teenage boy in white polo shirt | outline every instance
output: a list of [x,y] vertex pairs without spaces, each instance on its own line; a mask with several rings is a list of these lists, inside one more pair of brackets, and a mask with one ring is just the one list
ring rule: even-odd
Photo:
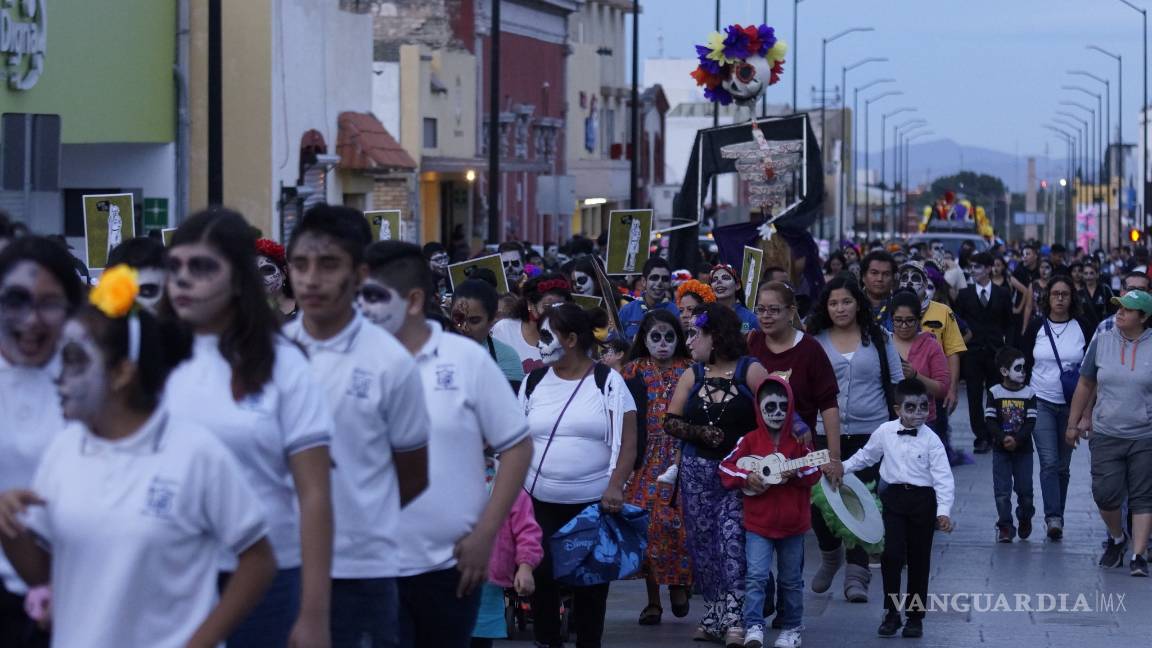
[[288,249],[291,284],[302,316],[285,327],[285,334],[305,348],[317,382],[325,388],[336,423],[331,445],[334,536],[331,626],[333,648],[392,648],[398,644],[396,580],[389,578],[389,556],[397,550],[399,510],[426,488],[428,423],[422,387],[414,360],[394,337],[359,314],[353,306],[359,284],[364,274],[363,253],[372,236],[362,213],[354,209],[321,204],[309,210],[294,230]]
[[[435,296],[432,273],[419,248],[406,242],[376,242],[365,251],[370,278],[398,294],[405,306],[403,323],[396,332],[397,339],[415,358],[423,383],[431,426],[429,436],[429,488],[400,514],[401,545],[393,557],[393,574],[399,578],[401,645],[407,648],[468,648],[479,605],[480,586],[485,580],[493,542],[523,484],[533,451],[522,409],[511,391],[499,387],[507,383],[502,372],[483,347],[462,336],[445,331],[438,323],[425,318],[437,306],[428,299]],[[485,485],[485,445],[500,454],[501,465],[489,498]]]

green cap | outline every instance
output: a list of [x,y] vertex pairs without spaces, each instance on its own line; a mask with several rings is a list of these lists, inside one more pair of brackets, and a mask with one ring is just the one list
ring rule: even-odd
[[1140,290],[1135,290],[1129,292],[1122,297],[1113,297],[1111,301],[1113,305],[1120,306],[1132,310],[1138,310],[1148,314],[1152,314],[1152,296],[1147,292]]

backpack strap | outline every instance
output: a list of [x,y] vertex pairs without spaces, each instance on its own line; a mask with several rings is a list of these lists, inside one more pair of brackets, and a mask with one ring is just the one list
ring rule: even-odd
[[593,373],[596,386],[601,393],[605,392],[607,381],[611,371],[611,368],[607,365],[599,362],[594,365],[594,369]]
[[755,396],[752,392],[747,380],[747,375],[750,368],[756,359],[750,356],[742,356],[738,361],[733,374],[733,382],[739,391],[755,401]]
[[532,393],[535,388],[547,373],[548,369],[546,366],[532,370],[525,378],[525,397],[526,399],[530,398]]

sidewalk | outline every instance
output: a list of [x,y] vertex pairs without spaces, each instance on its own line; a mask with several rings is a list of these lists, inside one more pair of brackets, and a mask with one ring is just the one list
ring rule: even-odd
[[[1054,544],[1045,538],[1037,465],[1034,486],[1038,514],[1032,538],[1007,545],[994,542],[996,513],[991,488],[991,454],[977,455],[975,464],[954,469],[957,496],[952,516],[957,527],[953,533],[935,535],[930,594],[980,594],[967,611],[928,612],[923,640],[883,639],[874,634],[882,616],[882,585],[879,569],[873,569],[869,604],[849,604],[842,596],[842,572],[826,594],[814,594],[806,587],[819,564],[819,552],[813,536],[808,537],[805,576],[804,642],[806,646],[851,647],[905,645],[932,646],[1079,647],[1152,644],[1152,579],[1130,578],[1127,568],[1104,570],[1097,566],[1104,532],[1091,496],[1088,451],[1085,443],[1073,453],[1064,540]],[[609,602],[604,646],[630,648],[708,645],[690,641],[700,609],[698,597],[692,612],[685,620],[672,617],[665,593],[663,625],[643,628],[635,622],[647,599],[642,581],[614,583]],[[1079,594],[1091,611],[1011,612],[976,611],[994,608],[1003,593],[1008,606],[1015,605],[1017,594],[1029,595],[1033,609],[1047,603],[1036,595],[1066,593],[1064,609],[1076,609]],[[971,451],[972,437],[963,402],[952,417],[955,447]],[[1100,594],[1116,611],[1100,610]],[[503,646],[530,645],[510,641]],[[776,639],[771,632],[767,645]],[[1060,605],[1058,597],[1050,603]]]

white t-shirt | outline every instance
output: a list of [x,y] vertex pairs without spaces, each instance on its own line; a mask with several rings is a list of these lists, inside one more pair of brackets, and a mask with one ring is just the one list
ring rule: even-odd
[[429,443],[429,486],[423,493],[401,511],[397,536],[400,544],[393,556],[390,576],[403,577],[447,569],[457,564],[453,554],[455,543],[473,530],[488,502],[484,449],[486,445],[499,452],[514,446],[528,436],[524,416],[503,374],[484,347],[465,337],[443,331],[439,325],[429,322],[430,338],[414,358],[420,372],[430,422]]
[[[44,367],[27,367],[9,364],[0,354],[0,448],[0,491],[29,488],[41,457],[59,431],[65,424],[60,408],[60,401],[54,381],[59,374],[59,363],[57,358]],[[9,593],[24,594],[28,589],[0,550],[0,577]]]
[[396,526],[400,509],[399,492],[392,453],[414,451],[427,445],[429,422],[418,370],[412,356],[391,334],[357,314],[344,330],[328,340],[316,341],[305,330],[300,318],[285,327],[286,335],[306,348],[316,381],[325,388],[336,425],[330,449],[334,466],[332,473],[332,504],[334,517],[333,578],[357,579],[386,577],[389,555],[397,549]]
[[32,487],[48,504],[30,508],[27,523],[51,551],[53,646],[96,648],[147,646],[154,648],[183,647],[217,602],[217,561],[221,545],[236,556],[267,535],[260,504],[231,453],[208,431],[159,410],[132,436],[112,441],[93,436],[81,424],[71,424],[60,432],[40,463]]
[[[1060,379],[1061,368],[1057,364],[1049,338],[1043,326],[1040,326],[1033,351],[1034,362],[1030,384],[1038,398],[1056,404],[1066,404]],[[1086,342],[1079,325],[1074,319],[1064,323],[1048,323],[1055,337],[1055,341],[1064,370],[1070,370],[1078,368],[1083,358]]]
[[[534,447],[533,463],[527,475],[525,488],[532,489],[533,497],[541,501],[570,504],[598,501],[608,486],[611,474],[610,415],[592,372],[580,385],[580,379],[570,380],[561,379],[550,369],[534,388],[529,400],[524,398],[527,382],[521,384],[521,402],[525,410]],[[622,395],[625,412],[636,410],[636,406],[622,376],[610,370],[606,385]],[[542,456],[555,426],[556,432],[546,457]],[[561,412],[571,396],[572,401],[561,418]],[[572,396],[579,383],[579,392]]]
[[525,375],[536,369],[544,366],[537,347],[528,343],[523,336],[520,320],[511,318],[497,321],[491,332],[491,337],[512,347],[518,355]]
[[[231,384],[232,369],[219,352],[218,336],[198,335],[195,339],[193,357],[178,367],[167,380],[165,405],[177,420],[196,423],[214,433],[233,452],[250,484],[264,506],[264,515],[269,527],[269,537],[280,569],[298,568],[301,563],[299,521],[296,492],[291,477],[289,459],[293,454],[330,443],[333,422],[323,391],[314,380],[307,360],[299,348],[283,337],[277,337],[275,362],[271,379],[260,394],[248,396],[238,402],[232,397]],[[234,561],[225,554],[220,568],[227,570],[234,568]]]

